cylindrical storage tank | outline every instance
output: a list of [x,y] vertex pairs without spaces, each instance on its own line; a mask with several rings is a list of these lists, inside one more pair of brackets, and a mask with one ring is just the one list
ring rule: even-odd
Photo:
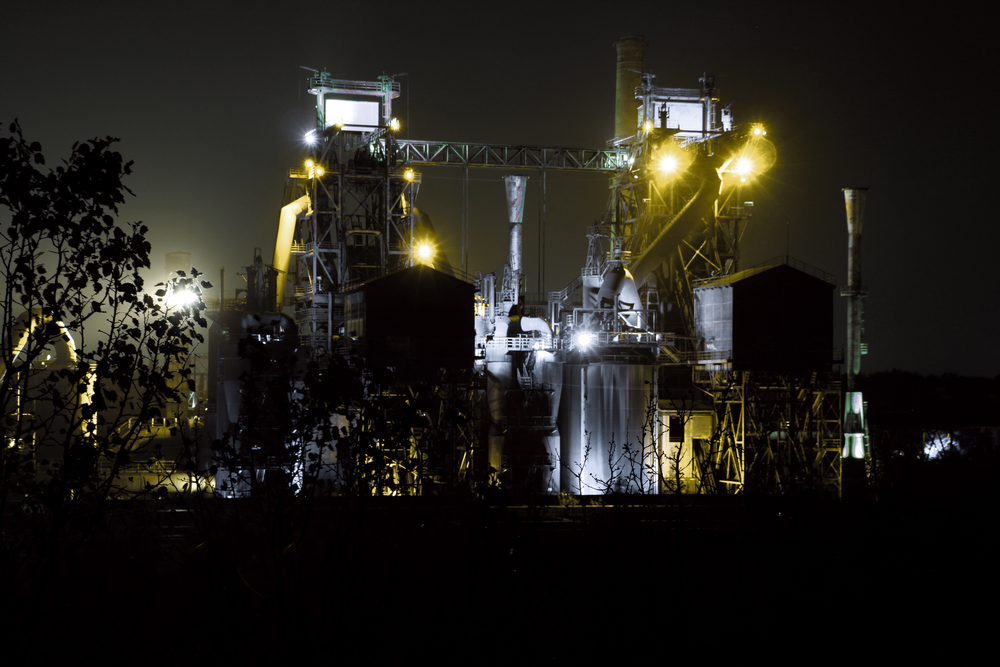
[[500,349],[487,349],[486,367],[488,404],[490,412],[490,429],[488,439],[488,464],[500,473],[501,484],[516,495],[554,494],[560,491],[560,437],[557,425],[562,377],[561,364],[550,351],[510,352]]
[[615,44],[617,52],[615,117],[615,139],[636,135],[638,123],[637,103],[635,93],[635,89],[641,86],[641,74],[645,69],[645,53],[647,44],[643,36],[623,36]]
[[541,351],[535,353],[534,373],[535,381],[547,389],[547,404],[544,416],[553,421],[556,425],[555,429],[541,436],[541,442],[551,464],[543,483],[538,491],[545,494],[558,494],[561,488],[561,474],[560,470],[561,456],[561,435],[558,428],[558,418],[562,392],[562,371],[563,363],[557,360],[551,352]]
[[561,482],[564,492],[590,494],[609,492],[656,492],[657,480],[649,474],[655,461],[655,424],[649,419],[650,393],[655,385],[652,365],[598,361],[591,363],[565,363],[559,422],[561,436]]
[[502,423],[507,392],[511,388],[513,373],[512,363],[505,350],[494,348],[486,348],[486,359],[487,401],[489,412],[489,431],[487,448],[488,454],[488,465],[499,473],[505,469],[504,452],[504,434]]

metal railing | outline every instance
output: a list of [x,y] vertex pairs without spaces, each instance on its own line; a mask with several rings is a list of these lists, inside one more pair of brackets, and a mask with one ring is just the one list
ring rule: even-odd
[[548,350],[555,349],[554,345],[558,345],[558,340],[554,341],[550,336],[532,337],[527,336],[507,337],[496,337],[492,338],[480,336],[476,338],[476,348],[497,349],[515,351]]

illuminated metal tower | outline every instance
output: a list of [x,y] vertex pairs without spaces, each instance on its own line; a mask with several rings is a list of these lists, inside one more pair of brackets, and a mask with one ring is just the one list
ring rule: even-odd
[[309,83],[309,92],[317,97],[317,127],[305,136],[311,147],[311,157],[301,168],[290,171],[283,220],[273,263],[280,270],[289,265],[288,256],[296,258],[287,278],[294,280],[294,303],[300,340],[320,356],[334,348],[334,339],[351,333],[343,331],[343,289],[413,264],[413,208],[421,179],[401,164],[395,135],[400,125],[392,116],[392,100],[399,96],[399,84],[384,75],[376,82],[337,80],[325,72],[315,72]]
[[692,281],[728,274],[737,270],[738,241],[752,210],[752,202],[744,202],[742,185],[771,166],[775,152],[760,126],[734,130],[729,112],[723,113],[723,124],[716,123],[717,91],[712,77],[705,76],[699,89],[662,88],[653,85],[653,75],[646,74],[636,96],[640,102],[636,132],[626,144],[630,152],[626,167],[617,172],[606,220],[614,237],[622,237],[632,260],[630,268],[637,282],[655,282],[661,299],[667,303],[670,315],[664,326],[683,336],[693,335]]
[[[739,272],[739,241],[752,212],[748,186],[775,163],[775,151],[761,125],[735,126],[729,107],[719,107],[719,93],[711,76],[702,76],[700,88],[665,88],[654,85],[654,75],[645,73],[635,98],[639,101],[636,134],[630,139],[616,139],[617,145],[630,151],[626,166],[616,174],[606,222],[610,235],[632,256],[629,267],[638,285],[648,285],[642,297],[650,308],[657,294],[664,313],[658,330],[676,334],[660,347],[661,377],[671,376],[670,367],[692,367],[695,381],[708,398],[706,405],[681,404],[668,382],[660,388],[660,463],[682,472],[672,481],[663,478],[664,488],[707,493],[780,492],[808,486],[840,493],[840,385],[828,379],[833,338],[791,365],[781,349],[764,365],[747,364],[747,349],[733,343],[733,297],[716,297],[727,290],[754,292],[753,285],[764,282],[760,295],[775,287],[799,289],[805,283],[808,298],[829,306],[816,311],[804,303],[804,320],[795,325],[808,335],[820,332],[832,337],[832,282],[807,267],[790,268],[788,258],[765,277],[755,277],[753,272]],[[786,327],[789,344],[796,344],[798,330]],[[728,308],[723,320],[706,323]],[[721,340],[720,331],[729,331],[729,339]],[[774,323],[760,323],[767,331]]]

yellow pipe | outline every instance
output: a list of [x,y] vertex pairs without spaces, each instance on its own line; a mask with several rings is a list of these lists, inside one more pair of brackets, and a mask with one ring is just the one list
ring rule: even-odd
[[311,205],[309,196],[305,195],[282,208],[279,218],[279,225],[272,262],[272,266],[278,271],[276,294],[279,311],[283,308],[284,294],[296,221],[299,215],[309,210]]

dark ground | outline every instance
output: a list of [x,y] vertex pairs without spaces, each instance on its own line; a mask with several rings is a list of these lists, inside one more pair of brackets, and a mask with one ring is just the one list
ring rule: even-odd
[[[86,534],[63,531],[80,539],[74,547],[64,538],[59,554],[6,551],[7,576],[28,557],[49,561],[52,570],[27,577],[19,591],[5,589],[4,630],[8,645],[42,656],[70,658],[136,656],[141,664],[174,664],[180,656],[255,664],[319,656],[366,659],[377,664],[409,664],[426,657],[440,663],[498,664],[513,660],[559,664],[576,658],[588,665],[603,657],[720,659],[764,653],[784,657],[840,655],[852,645],[896,651],[964,636],[955,650],[973,646],[993,613],[976,609],[999,592],[994,568],[997,500],[990,493],[924,490],[903,496],[853,498],[839,504],[815,498],[662,498],[626,505],[613,499],[585,498],[579,507],[488,505],[481,500],[387,499],[362,503],[345,499],[123,502],[114,504]],[[8,547],[18,527],[8,525]]]

